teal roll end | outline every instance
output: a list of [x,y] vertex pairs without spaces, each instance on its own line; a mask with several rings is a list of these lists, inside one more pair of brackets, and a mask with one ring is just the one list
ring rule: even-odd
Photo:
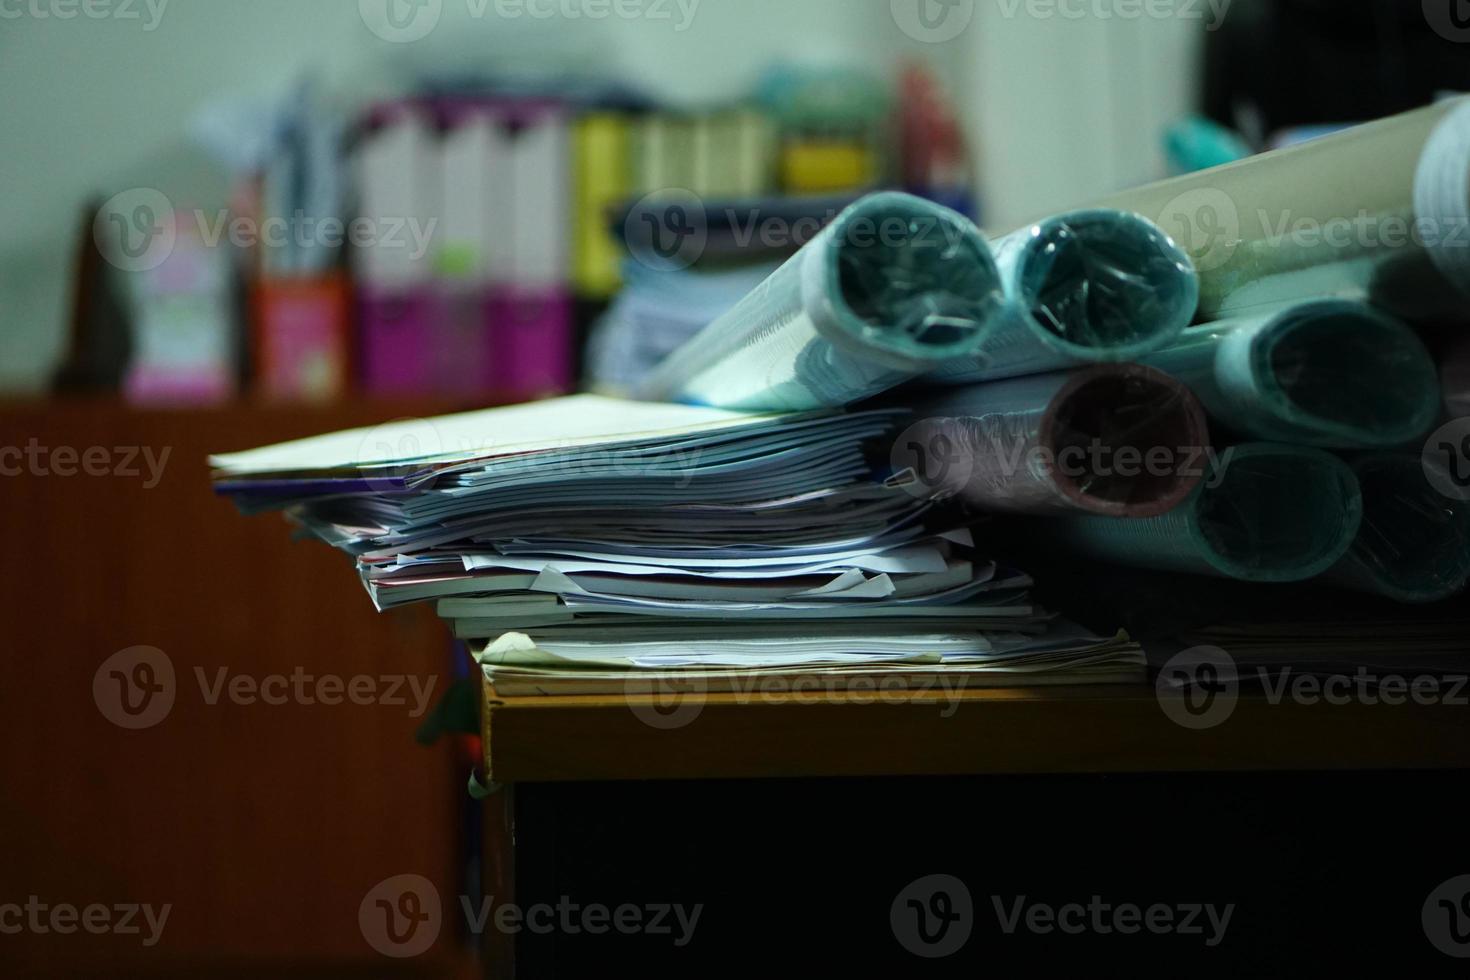
[[1172,344],[1195,316],[1199,300],[1199,278],[1188,254],[1154,223],[1134,213],[1105,209],[1094,209],[1067,213],[1034,226],[1025,240],[1013,300],[1031,317],[1045,342],[1060,354],[1085,362],[1119,362],[1137,359]]
[[1424,471],[1425,462],[1417,453],[1366,454],[1352,463],[1362,488],[1365,511],[1361,529],[1349,554],[1331,570],[1326,579],[1345,587],[1381,595],[1399,602],[1420,604],[1444,600],[1464,591],[1470,580],[1470,502],[1448,497],[1430,483]]

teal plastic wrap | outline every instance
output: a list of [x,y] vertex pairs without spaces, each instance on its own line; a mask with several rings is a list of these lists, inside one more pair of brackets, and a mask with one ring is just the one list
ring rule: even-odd
[[1348,588],[1377,594],[1405,603],[1426,603],[1446,599],[1463,591],[1470,580],[1470,503],[1445,496],[1427,481],[1422,458],[1414,453],[1363,455],[1351,463],[1361,485],[1364,504],[1363,522],[1351,551],[1326,575],[1329,581]]
[[1245,444],[1221,454],[1220,463],[1183,505],[1164,515],[1146,519],[1069,518],[1044,525],[1040,530],[1071,551],[1122,564],[1167,571],[1214,575],[1255,582],[1289,582],[1309,579],[1324,573],[1340,561],[1354,543],[1363,515],[1363,501],[1353,471],[1337,457],[1319,450],[1281,445]]
[[1422,438],[1433,426],[1441,410],[1436,365],[1419,337],[1403,323],[1356,301],[1324,299],[1296,304],[1265,315],[1217,322],[1188,330],[1177,346],[1148,358],[1147,363],[1171,373],[1190,386],[1214,420],[1249,438],[1341,449],[1376,449],[1398,447]]
[[936,497],[959,496],[980,509],[1020,513],[1086,513],[1141,517],[1165,513],[1186,498],[1204,475],[1208,430],[1203,410],[1185,386],[1163,373],[1140,365],[1100,365],[1085,369],[992,382],[945,392],[915,405],[916,421],[898,437],[894,455],[895,469],[913,468],[928,491]]
[[663,362],[638,391],[641,398],[746,410],[784,411],[843,406],[885,391],[955,358],[974,355],[1006,312],[1005,298],[990,248],[973,224],[958,213],[910,195],[892,192],[869,195],[853,205],[728,313],[716,320]]
[[976,357],[956,360],[936,370],[926,380],[941,384],[960,385],[1047,372],[1090,363],[1132,361],[1172,344],[1194,317],[1198,301],[1198,278],[1187,254],[1156,225],[1139,215],[1116,210],[1098,209],[1066,213],[1013,233],[995,243],[996,258],[1010,307],[1010,317],[987,337]]

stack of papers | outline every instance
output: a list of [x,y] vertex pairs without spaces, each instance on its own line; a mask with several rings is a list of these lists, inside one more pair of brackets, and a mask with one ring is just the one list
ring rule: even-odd
[[309,533],[355,557],[359,575],[378,609],[432,601],[458,637],[468,640],[501,693],[618,692],[630,677],[669,674],[713,680],[818,671],[833,677],[886,675],[898,686],[943,672],[965,684],[1142,679],[1144,663],[1140,648],[1119,637],[1096,637],[1056,621],[1029,600],[1030,578],[987,558],[963,520],[913,491],[913,476],[874,470],[902,415],[893,411],[757,414],[581,396],[347,432],[212,459],[217,487],[247,511],[280,510]]

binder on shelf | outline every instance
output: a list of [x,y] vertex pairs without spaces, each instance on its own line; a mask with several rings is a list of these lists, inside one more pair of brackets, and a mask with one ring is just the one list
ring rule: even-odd
[[565,114],[558,105],[542,102],[505,103],[503,120],[513,129],[508,141],[508,185],[511,190],[509,253],[491,270],[496,279],[492,304],[495,337],[496,391],[512,396],[529,398],[567,392],[572,386],[573,337],[572,306],[567,286],[570,278],[572,193],[570,170],[570,133]]
[[269,400],[312,402],[330,401],[345,394],[350,384],[351,346],[349,286],[344,276],[338,273],[308,278],[261,278],[252,288],[254,385]]
[[628,200],[632,188],[630,170],[630,123],[621,113],[595,112],[584,116],[574,125],[572,137],[575,178],[574,218],[575,224],[572,266],[572,286],[577,295],[589,299],[609,299],[621,286],[621,250],[607,223],[608,212]]
[[573,389],[572,306],[570,296],[562,285],[540,287],[508,286],[498,290],[492,303],[492,316],[496,327],[494,352],[495,376],[493,388],[497,393],[518,400],[528,400],[566,393]]
[[369,395],[403,396],[433,393],[432,339],[438,314],[438,302],[431,284],[415,287],[378,288],[360,283],[357,294],[357,311],[360,328],[360,376],[363,389]]
[[445,130],[439,147],[443,219],[435,272],[435,315],[431,332],[430,378],[435,391],[476,396],[490,391],[495,383],[495,332],[491,291],[508,223],[508,164],[506,135],[493,106],[482,101],[463,100],[440,105],[440,118]]
[[435,237],[442,214],[442,159],[437,147],[438,137],[426,112],[411,103],[389,103],[375,108],[356,160],[360,199],[359,217],[367,220],[373,233],[370,240],[360,244],[354,258],[359,290],[358,301],[362,388],[369,394],[425,394],[433,391],[433,357],[436,308],[432,279]]

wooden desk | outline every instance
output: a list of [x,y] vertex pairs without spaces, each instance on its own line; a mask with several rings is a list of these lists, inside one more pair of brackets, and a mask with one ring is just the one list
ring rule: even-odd
[[1233,712],[1221,725],[1200,731],[1183,728],[1166,715],[1152,689],[1138,686],[1046,687],[845,697],[803,696],[801,700],[728,694],[695,696],[680,707],[688,722],[664,729],[647,723],[659,708],[652,696],[504,698],[487,685],[483,715],[486,775],[496,783],[604,780],[1053,773],[1366,770],[1470,768],[1470,711],[1453,705],[1273,704],[1262,695],[1240,696]]
[[[1241,694],[1224,723],[1195,731],[1171,721],[1151,687],[1019,688],[918,695],[876,703],[811,695],[796,703],[734,695],[697,696],[682,706],[665,701],[662,717],[652,696],[505,698],[486,685],[482,710],[486,772],[495,790],[487,801],[485,891],[511,902],[517,893],[517,868],[534,859],[543,884],[548,851],[587,850],[573,841],[592,834],[618,840],[618,832],[599,828],[648,794],[672,806],[683,822],[706,819],[746,790],[724,791],[713,781],[762,780],[733,786],[773,787],[770,797],[811,777],[840,777],[823,783],[841,798],[856,777],[941,777],[937,779],[868,781],[872,794],[842,803],[841,815],[876,821],[881,834],[893,834],[894,818],[879,815],[922,785],[966,785],[944,777],[977,776],[982,786],[1025,787],[1025,797],[1053,791],[1026,776],[1051,774],[1090,801],[1098,788],[1155,801],[1216,791],[1225,799],[1254,801],[1267,813],[1291,813],[1272,833],[1298,834],[1305,843],[1321,832],[1307,811],[1315,797],[1336,808],[1345,780],[1377,780],[1363,796],[1390,799],[1404,786],[1433,780],[1435,793],[1462,793],[1459,770],[1470,769],[1470,710],[1455,704],[1274,704],[1261,694]],[[487,977],[513,977],[517,954],[515,938],[486,930]],[[650,861],[670,861],[655,843],[623,845],[635,881]],[[1139,855],[1141,880],[1160,879],[1174,861],[1165,849],[1145,848]],[[1174,833],[1212,833],[1192,817]],[[800,791],[794,797],[809,805],[828,791]],[[802,875],[801,865],[782,860],[780,874]],[[762,887],[778,893],[785,885],[768,878]],[[1248,835],[1260,828],[1231,826],[1229,833]],[[756,813],[775,808],[740,800]],[[740,842],[759,854],[758,838]],[[927,813],[915,818],[919,825],[938,818]],[[1453,810],[1460,803],[1444,803],[1435,812]]]

